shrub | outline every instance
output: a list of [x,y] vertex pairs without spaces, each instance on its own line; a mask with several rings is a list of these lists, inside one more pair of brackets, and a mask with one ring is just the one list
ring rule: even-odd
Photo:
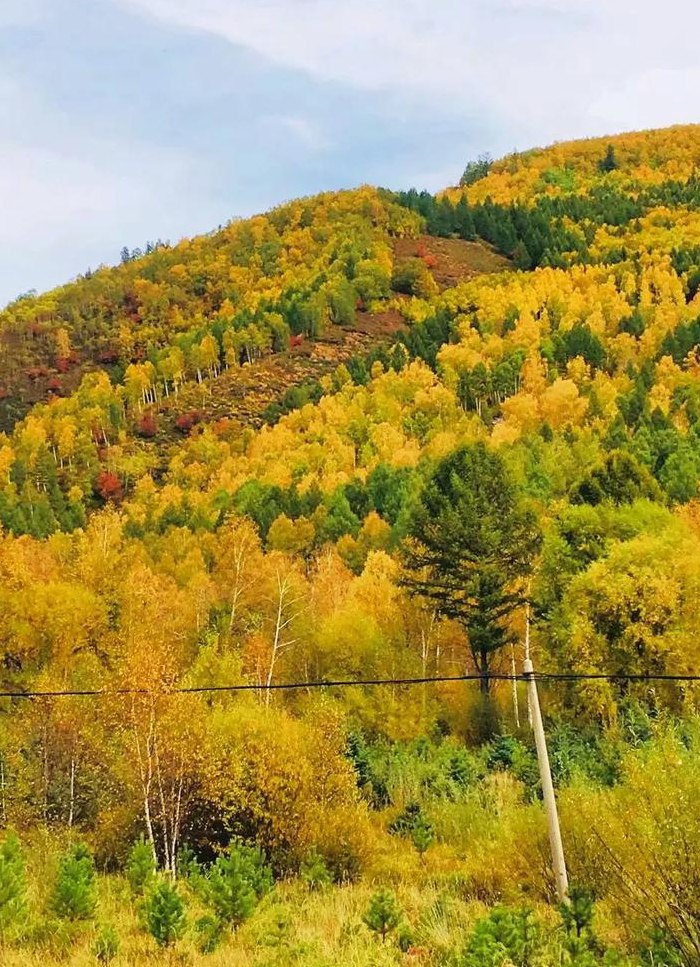
[[424,261],[418,258],[408,258],[397,261],[392,277],[391,286],[394,291],[408,295],[426,298],[431,297],[437,293],[437,285]]
[[332,882],[332,877],[324,859],[315,849],[312,849],[303,860],[300,867],[300,878],[309,890],[317,890],[327,886]]
[[225,926],[219,918],[215,916],[204,916],[197,920],[195,924],[195,930],[197,937],[197,946],[200,952],[204,954],[213,953],[219,946],[223,936]]
[[186,924],[185,905],[176,888],[171,882],[163,880],[154,887],[144,904],[143,915],[145,926],[158,945],[165,948],[173,945],[183,934]]
[[115,929],[112,925],[104,925],[98,933],[93,946],[93,952],[96,959],[101,963],[106,964],[111,962],[117,955],[119,951],[119,938]]
[[389,934],[398,927],[402,919],[402,914],[394,894],[386,889],[381,889],[374,894],[363,917],[363,921],[369,929],[381,936],[383,943]]
[[193,427],[201,422],[203,418],[202,412],[197,410],[191,410],[183,413],[178,416],[175,421],[175,426],[178,431],[186,436],[193,428]]
[[96,905],[95,880],[95,868],[92,856],[85,844],[75,844],[60,860],[59,869],[50,904],[52,910],[58,917],[70,920],[86,920],[92,916]]
[[142,437],[147,438],[151,438],[155,436],[157,431],[157,425],[154,413],[150,410],[147,410],[141,417],[137,424],[137,433]]
[[123,499],[123,489],[121,481],[117,475],[112,472],[107,470],[102,470],[98,476],[95,485],[95,490],[99,497],[105,502],[111,501],[118,504]]

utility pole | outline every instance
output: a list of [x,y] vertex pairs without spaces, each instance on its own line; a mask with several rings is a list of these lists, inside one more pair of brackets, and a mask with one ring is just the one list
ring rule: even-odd
[[514,646],[511,646],[511,666],[512,688],[512,695],[514,715],[516,729],[520,730],[520,722],[517,683],[516,667]]
[[527,656],[523,664],[523,671],[527,684],[529,708],[535,739],[539,771],[547,820],[550,845],[558,901],[563,904],[568,898],[568,880],[555,796],[536,683],[532,660]]

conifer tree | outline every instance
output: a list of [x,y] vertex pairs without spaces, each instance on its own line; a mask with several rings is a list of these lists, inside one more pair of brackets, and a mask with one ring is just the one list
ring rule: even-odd
[[489,694],[489,674],[493,654],[511,641],[511,634],[505,623],[509,615],[522,604],[522,595],[516,585],[517,580],[527,574],[539,543],[539,533],[533,515],[522,507],[500,457],[479,444],[460,448],[441,462],[418,497],[409,527],[409,539],[404,554],[405,571],[404,582],[411,592],[432,600],[440,613],[461,622],[467,632],[471,653],[480,675],[482,693]]
[[216,915],[219,919],[235,928],[247,919],[251,914],[261,896],[270,889],[273,880],[260,850],[239,845],[233,845],[229,850],[229,855],[218,858],[209,874],[207,895]]
[[435,831],[432,823],[423,816],[421,816],[414,826],[411,835],[412,842],[422,860],[425,854],[435,840]]
[[598,162],[599,170],[603,173],[608,173],[618,168],[618,163],[616,158],[614,146],[610,143],[607,148],[605,156]]
[[154,887],[144,904],[143,911],[144,922],[150,934],[161,947],[170,947],[182,936],[186,923],[186,916],[184,903],[174,884],[167,880],[163,880]]
[[57,916],[71,920],[85,920],[91,917],[95,909],[96,903],[94,862],[91,854],[85,844],[74,844],[61,859],[57,878],[51,900],[51,908]]
[[13,832],[8,832],[0,846],[0,938],[4,939],[5,935],[9,928],[18,923],[25,910],[26,904],[26,880],[24,858],[19,840]]
[[132,845],[126,870],[126,876],[133,895],[143,895],[147,890],[156,874],[156,868],[152,846],[142,838]]
[[380,934],[383,943],[389,934],[398,926],[401,921],[402,915],[395,896],[389,889],[380,889],[371,897],[369,905],[363,917],[363,922],[374,932]]

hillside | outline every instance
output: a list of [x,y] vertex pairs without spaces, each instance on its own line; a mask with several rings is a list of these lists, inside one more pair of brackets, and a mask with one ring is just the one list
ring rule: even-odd
[[[366,188],[296,201],[203,237],[131,256],[46,294],[20,299],[0,314],[0,610],[4,691],[45,693],[33,699],[0,698],[0,821],[21,834],[25,859],[0,854],[0,915],[4,875],[27,864],[30,888],[2,933],[9,964],[87,962],[107,927],[121,937],[117,965],[157,956],[140,913],[141,894],[189,909],[180,955],[192,963],[276,964],[593,965],[692,967],[700,956],[700,786],[697,676],[700,660],[700,125],[561,144],[467,167],[462,185],[438,194]],[[557,911],[524,687],[497,679],[521,660],[526,621],[538,670],[561,677],[540,687],[572,888],[572,908]],[[99,870],[88,912],[73,916],[52,895],[65,869],[89,869],[93,856]],[[316,688],[312,682],[387,679],[381,686]],[[247,692],[197,691],[236,683]],[[90,846],[84,856],[68,852],[79,839]]]

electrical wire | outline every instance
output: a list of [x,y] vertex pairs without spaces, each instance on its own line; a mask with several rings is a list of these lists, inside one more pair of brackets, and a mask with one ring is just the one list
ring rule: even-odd
[[264,685],[253,683],[240,683],[217,685],[178,686],[153,689],[122,687],[101,689],[0,691],[0,699],[31,699],[73,697],[97,698],[101,697],[156,694],[160,695],[221,693],[255,691],[285,691],[330,688],[390,686],[409,686],[425,684],[495,681],[522,682],[533,680],[542,684],[551,683],[589,681],[606,681],[614,683],[632,682],[641,683],[670,682],[700,682],[700,675],[628,674],[593,673],[535,673],[531,675],[498,673],[406,678],[325,680],[281,682]]

